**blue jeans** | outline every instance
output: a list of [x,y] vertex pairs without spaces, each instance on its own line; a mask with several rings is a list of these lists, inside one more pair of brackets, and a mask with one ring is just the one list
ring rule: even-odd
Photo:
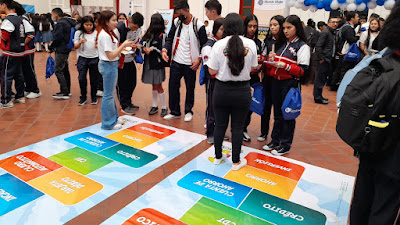
[[104,61],[100,60],[98,66],[99,72],[103,75],[104,94],[103,94],[101,110],[102,122],[101,128],[107,130],[113,129],[113,128],[117,123],[118,117],[118,113],[116,103],[115,91],[117,83],[118,77],[118,69],[119,61]]

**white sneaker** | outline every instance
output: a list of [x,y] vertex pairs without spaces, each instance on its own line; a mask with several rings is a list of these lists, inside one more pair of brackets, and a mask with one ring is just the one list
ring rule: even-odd
[[31,92],[28,92],[24,91],[24,96],[26,96]]
[[214,158],[214,164],[217,165],[221,164],[222,161],[227,158],[227,154],[226,153],[222,153],[222,157],[220,159]]
[[98,90],[96,94],[97,97],[102,97],[104,93],[103,91],[99,90]]
[[262,135],[264,134],[260,135],[257,139],[258,141],[262,142],[266,140],[267,136],[268,135]]
[[247,132],[243,132],[243,141],[248,142],[252,141],[251,140],[251,139]]
[[26,98],[31,99],[37,98],[41,96],[42,95],[40,91],[39,93],[30,92],[26,97]]
[[122,128],[122,125],[117,123],[112,129],[114,130],[118,130]]
[[190,122],[192,120],[193,116],[193,114],[191,113],[187,113],[185,116],[184,121],[186,122]]
[[176,119],[181,117],[182,116],[171,115],[173,114],[169,114],[163,117],[165,118],[163,119],[167,120]]
[[205,123],[204,128],[207,129],[207,124],[206,125]]
[[16,99],[14,99],[14,103],[25,104],[25,99],[23,96],[22,98]]
[[240,164],[237,165],[233,164],[231,168],[231,170],[236,171],[240,169],[246,165],[247,165],[247,160],[244,158],[243,157],[240,161]]
[[12,101],[9,102],[5,104],[0,103],[0,109],[5,109],[14,107],[14,105]]
[[118,118],[117,123],[118,124],[123,125],[124,124],[124,120],[120,118]]

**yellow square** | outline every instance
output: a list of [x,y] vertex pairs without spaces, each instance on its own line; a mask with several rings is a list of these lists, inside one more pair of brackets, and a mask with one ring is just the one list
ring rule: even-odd
[[297,184],[297,181],[290,179],[255,168],[250,166],[246,166],[241,169],[237,171],[231,171],[223,177],[225,178],[239,183],[259,190],[276,196],[285,199],[289,199]]
[[51,172],[36,179],[27,182],[32,186],[57,200],[66,205],[72,205],[76,204],[98,192],[103,188],[103,185],[75,172],[63,167],[55,171]]
[[143,134],[127,130],[123,130],[118,132],[117,132],[107,136],[106,137],[110,139],[124,144],[135,148],[141,149],[153,143],[158,141],[159,139]]

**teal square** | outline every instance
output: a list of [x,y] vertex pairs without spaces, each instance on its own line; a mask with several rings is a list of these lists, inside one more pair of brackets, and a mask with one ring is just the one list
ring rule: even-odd
[[137,149],[123,144],[120,144],[115,146],[99,152],[99,154],[131,167],[135,168],[139,168],[144,166],[158,158],[156,155]]

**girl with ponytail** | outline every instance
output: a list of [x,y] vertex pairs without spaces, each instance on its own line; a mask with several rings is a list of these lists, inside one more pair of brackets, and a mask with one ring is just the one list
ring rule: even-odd
[[255,42],[253,40],[243,37],[243,21],[240,15],[236,13],[229,13],[225,19],[223,24],[224,30],[224,38],[216,43],[213,47],[207,64],[211,76],[216,75],[216,80],[215,89],[213,95],[213,104],[216,126],[214,130],[215,155],[214,164],[220,164],[223,159],[226,159],[226,155],[222,153],[222,144],[229,121],[229,117],[231,117],[232,144],[232,170],[238,170],[248,164],[245,158],[240,159],[241,146],[243,138],[242,136],[246,117],[250,107],[251,101],[251,93],[249,81],[251,71],[255,69],[258,65],[257,58],[257,50]]

